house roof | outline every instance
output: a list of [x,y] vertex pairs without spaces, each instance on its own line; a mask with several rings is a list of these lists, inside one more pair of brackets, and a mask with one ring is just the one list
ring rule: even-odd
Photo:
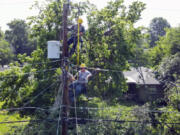
[[143,84],[154,85],[158,85],[161,83],[153,76],[155,76],[153,72],[151,72],[153,71],[149,69],[144,67],[141,67],[137,68],[131,68],[129,71],[125,71],[123,72],[124,76],[127,80],[126,82],[128,83]]

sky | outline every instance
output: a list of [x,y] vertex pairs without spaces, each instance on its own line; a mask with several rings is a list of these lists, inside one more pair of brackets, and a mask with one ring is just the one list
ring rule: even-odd
[[[155,17],[161,17],[165,18],[169,22],[172,27],[175,27],[180,26],[180,0],[138,0],[143,2],[146,4],[146,8],[143,12],[142,15],[141,20],[138,21],[136,25],[139,26],[143,25],[144,26],[148,27],[150,23],[151,20]],[[30,10],[30,8],[35,1],[36,0],[0,0],[0,26],[3,31],[7,30],[8,28],[8,26],[6,24],[15,19],[25,19],[29,16],[38,14],[38,10],[32,9],[34,10]],[[95,4],[98,8],[99,9],[103,8],[107,3],[107,2],[111,0],[88,0],[91,2]],[[124,0],[124,1],[127,6],[135,0]],[[41,4],[45,2],[47,0],[39,0],[37,1]],[[71,0],[69,1],[77,2],[84,1],[82,0]]]

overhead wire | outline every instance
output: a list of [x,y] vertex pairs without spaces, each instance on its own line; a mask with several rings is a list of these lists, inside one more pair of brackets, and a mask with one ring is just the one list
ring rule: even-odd
[[[112,110],[116,111],[116,110],[120,112],[124,111],[131,112],[135,112],[135,109],[138,109],[139,112],[154,113],[175,113],[180,114],[180,112],[176,111],[159,110],[152,110],[139,108],[129,109],[126,110],[121,108],[107,107],[98,107],[100,108],[92,107],[83,107],[85,106],[80,107],[66,106],[71,109],[76,109],[74,108],[81,110],[90,110],[88,111],[92,110],[96,111],[101,110]],[[7,111],[17,111],[27,109],[35,109],[43,111],[51,111],[53,110],[49,109],[51,106],[45,108],[39,107],[34,107],[28,106],[30,107],[26,107],[12,108],[0,109],[0,112]],[[59,109],[64,107],[66,105],[62,105],[61,103],[60,107],[54,109]]]
[[[126,120],[110,119],[95,119],[81,118],[77,118],[78,121],[94,122],[98,122],[96,123],[103,122],[110,122],[123,123],[127,123],[125,122],[130,123],[153,123],[160,124],[158,123],[167,124],[176,125],[180,125],[180,122],[157,122],[151,121],[145,120],[147,121],[133,120]],[[41,123],[43,121],[52,122],[56,122],[59,120],[53,119],[41,119],[39,120],[30,120],[14,121],[4,121],[0,122],[0,124],[16,123],[29,122],[39,122]],[[67,121],[72,121],[76,119],[75,117],[67,117],[67,119],[66,117]]]
[[62,61],[62,59],[60,60],[55,60],[48,62],[40,62],[29,64],[31,63],[29,63],[25,65],[33,65],[46,64],[58,62]]
[[48,90],[50,90],[48,89],[57,83],[57,81],[53,83],[47,87],[39,93],[34,97],[25,103],[23,106],[24,107],[28,105],[30,103],[41,95]]
[[[20,65],[19,67],[28,66],[34,65],[47,64],[58,62],[62,61],[62,59],[60,60],[55,60],[47,62],[40,62],[26,63],[26,61],[24,65]],[[11,67],[6,68],[9,69],[11,69]]]
[[20,107],[18,108],[12,108],[0,109],[0,113],[2,111],[17,111],[27,109],[36,109],[44,111],[48,110],[49,109],[45,109],[40,107]]
[[[160,123],[167,124],[171,124],[180,125],[180,121],[178,122],[167,122],[169,123],[163,122],[159,122],[147,121],[133,120],[124,120],[110,119],[93,119],[81,118],[77,118],[78,120],[86,121],[93,122],[112,122],[123,123],[127,122],[132,123],[155,123],[159,124]],[[67,119],[70,120],[75,120],[76,118],[74,117],[75,118],[71,117]]]
[[[87,67],[87,69],[98,71],[107,72],[112,72],[121,73],[123,72],[119,70],[109,69],[105,69],[97,67]],[[79,68],[80,67],[71,63],[71,66],[75,68]]]
[[35,71],[34,72],[32,71],[30,72],[20,73],[20,75],[13,75],[0,77],[0,79],[9,78],[15,77],[19,77],[21,75],[32,75],[36,73],[39,73],[48,71],[52,71],[57,69],[59,68],[50,68],[52,69],[47,69]]
[[[122,73],[122,72],[117,70],[105,69],[100,68],[96,69],[98,68],[89,67],[88,69],[100,71],[105,72],[113,72]],[[102,121],[112,122],[111,121],[113,120],[103,120],[101,119],[97,121],[99,121],[101,122]],[[89,121],[95,121],[96,123],[97,120],[87,119],[86,118],[85,120]],[[84,120],[85,119],[84,118],[77,118],[77,117],[74,119],[78,120],[77,119],[81,120],[82,119]],[[92,109],[93,108],[89,108],[88,106],[88,110]],[[128,121],[131,122],[138,122],[136,121]],[[75,106],[75,110],[77,108],[79,108]],[[124,122],[122,121],[116,121],[119,122]],[[73,119],[74,118],[69,118],[69,119]],[[31,108],[34,109],[36,108]],[[24,106],[24,108],[25,108],[25,107]],[[30,109],[30,108],[29,107],[29,109]],[[83,109],[84,109],[84,108],[83,107]],[[60,116],[60,115],[59,114],[59,116]],[[114,121],[115,123],[115,120]],[[58,121],[58,123],[59,123],[59,122]]]
[[[133,109],[137,109],[135,108],[130,110],[130,109],[125,110],[125,109],[120,108],[108,107],[97,107],[99,108],[93,107],[78,107],[68,106],[68,108],[73,109],[77,108],[75,109],[85,110],[96,110],[94,111],[101,110],[118,110],[120,112],[124,110],[127,111],[132,112],[135,110]],[[176,111],[170,111],[156,110],[143,109],[139,109],[138,107],[138,110],[140,110],[144,112],[160,113],[176,113],[180,114],[180,112]],[[63,105],[60,106],[63,107]]]
[[32,122],[36,122],[41,123],[43,121],[51,122],[55,122],[58,120],[48,119],[40,119],[38,120],[26,120],[12,121],[1,121],[0,124],[7,124],[20,123]]
[[[151,111],[151,112],[159,112],[162,113],[163,111]],[[177,113],[177,112],[172,112],[172,111],[167,113]],[[88,107],[88,109],[93,109]],[[170,83],[174,85],[174,83]],[[96,69],[96,68],[93,68],[93,69]],[[176,87],[177,85],[175,85]],[[107,70],[106,71],[107,71]],[[76,107],[75,107],[76,108]],[[167,111],[166,111],[167,112]]]

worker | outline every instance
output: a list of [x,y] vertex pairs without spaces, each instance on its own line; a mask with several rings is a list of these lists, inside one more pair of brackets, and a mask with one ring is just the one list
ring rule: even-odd
[[73,43],[72,49],[71,49],[69,54],[70,56],[75,52],[78,40],[78,25],[79,23],[79,40],[81,43],[82,46],[83,42],[82,38],[81,38],[84,33],[85,33],[85,29],[83,25],[82,26],[83,20],[80,18],[78,18],[77,22],[78,24],[74,25],[69,29],[68,30],[72,31],[71,36],[68,40],[68,47]]
[[[92,76],[91,72],[90,72],[86,69],[86,65],[85,64],[81,64],[80,67],[80,71],[78,71],[78,73],[74,76],[76,77],[73,77],[78,79],[72,82],[74,83],[70,84],[69,88],[72,89],[76,90],[75,91],[75,95],[76,97],[84,93],[85,95],[86,93],[86,89],[89,78]],[[74,94],[72,90],[70,90],[69,93],[69,95],[71,103],[74,102]]]

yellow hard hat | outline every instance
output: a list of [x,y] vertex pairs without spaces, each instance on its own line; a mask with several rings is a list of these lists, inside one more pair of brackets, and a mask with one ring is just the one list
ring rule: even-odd
[[86,66],[83,62],[80,66],[80,68],[86,68]]
[[78,23],[82,24],[83,22],[84,21],[80,18],[78,18]]

